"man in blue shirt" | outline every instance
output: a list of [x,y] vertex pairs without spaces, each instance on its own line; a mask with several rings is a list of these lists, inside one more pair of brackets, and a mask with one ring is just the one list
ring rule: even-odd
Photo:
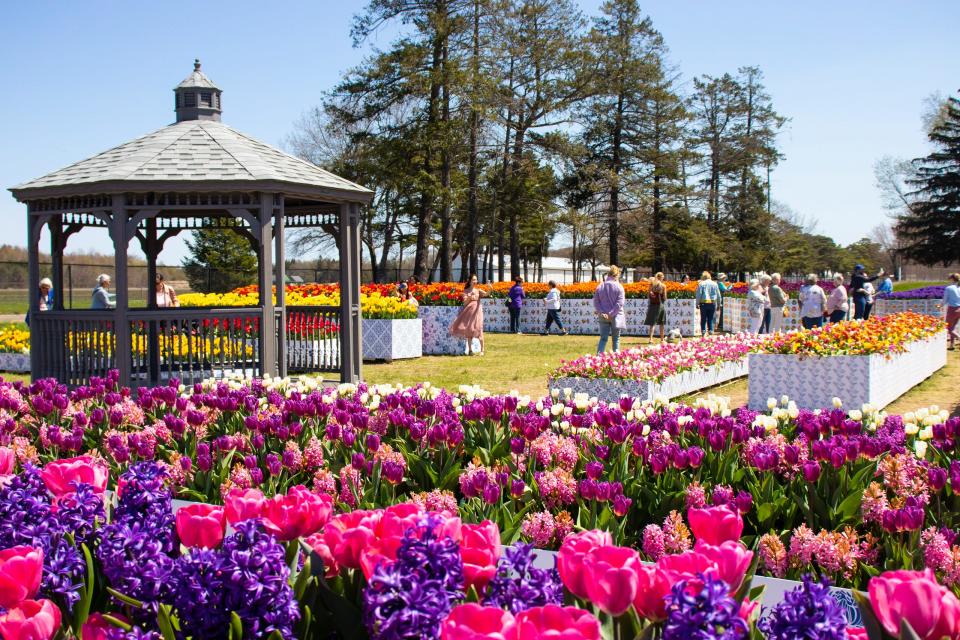
[[877,293],[893,293],[893,279],[892,275],[887,275],[887,277],[882,280],[877,290]]

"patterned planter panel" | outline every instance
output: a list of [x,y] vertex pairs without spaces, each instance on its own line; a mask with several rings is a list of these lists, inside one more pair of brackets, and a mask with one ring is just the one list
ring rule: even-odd
[[377,360],[390,360],[408,358],[417,358],[423,356],[423,335],[422,322],[421,318],[392,320],[388,319],[362,319],[362,350],[364,359]]
[[24,373],[31,371],[30,354],[13,353],[5,352],[0,352],[0,371]]
[[[733,333],[739,333],[749,331],[750,321],[745,298],[724,298],[724,309],[723,330]],[[798,300],[792,298],[787,301],[790,316],[783,318],[781,325],[781,331],[790,331],[802,329],[800,318],[800,306]]]
[[831,407],[833,397],[839,397],[846,407],[857,408],[868,402],[878,409],[884,407],[946,364],[946,333],[942,331],[929,340],[912,342],[905,353],[895,355],[888,359],[881,355],[859,356],[801,357],[792,355],[770,354],[750,354],[749,359],[749,408],[765,410],[768,397],[779,398],[784,393],[800,407],[811,409]]
[[670,399],[717,385],[724,382],[747,375],[747,359],[739,361],[722,363],[708,368],[685,372],[666,378],[660,382],[633,380],[598,379],[574,377],[559,378],[549,381],[549,389],[558,389],[562,393],[564,388],[570,388],[573,393],[585,393],[603,402],[616,402],[623,395],[643,401],[663,397]]
[[[592,299],[562,299],[560,316],[564,326],[571,334],[582,335],[599,335],[598,321],[594,312]],[[699,329],[699,314],[696,308],[695,301],[687,299],[668,299],[666,309],[666,326],[668,331],[678,327],[685,336],[694,335]],[[540,333],[544,331],[547,313],[542,299],[527,299],[521,310],[521,331],[525,333]],[[625,304],[626,328],[622,331],[622,335],[647,335],[649,329],[643,324],[649,302],[645,299],[626,299]],[[509,312],[501,299],[484,301],[484,330],[493,333],[505,332],[509,331]],[[557,332],[555,325],[550,331]]]
[[942,317],[943,313],[942,305],[942,301],[938,299],[900,300],[877,299],[874,304],[872,313],[879,316],[889,315],[906,311],[912,311],[920,314],[937,317]]
[[[449,336],[448,331],[450,326],[460,311],[460,307],[440,306],[420,306],[418,315],[422,325],[422,354],[427,355],[461,355],[467,353],[466,341]],[[479,351],[479,342],[474,340],[474,349]],[[485,305],[484,310],[486,315],[487,308]]]

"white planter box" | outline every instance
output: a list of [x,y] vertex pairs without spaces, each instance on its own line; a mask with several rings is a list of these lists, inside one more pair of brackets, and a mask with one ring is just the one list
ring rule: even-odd
[[339,362],[340,345],[339,336],[335,336],[317,340],[307,340],[292,338],[288,338],[286,345],[287,353],[287,361],[292,368],[303,369],[318,369],[333,362]]
[[362,319],[362,351],[364,359],[379,360],[390,360],[408,358],[417,358],[423,355],[422,343],[423,338],[422,322],[420,318],[412,319]]
[[912,311],[920,314],[937,317],[943,317],[942,300],[935,299],[900,300],[884,299],[876,299],[871,315],[884,316],[907,311]]
[[[460,311],[460,307],[446,306],[420,306],[418,315],[422,325],[422,355],[461,355],[467,353],[467,346],[466,341],[449,335],[449,328]],[[479,351],[479,341],[474,340],[474,350]],[[485,317],[489,307],[485,305],[484,309]]]
[[749,359],[749,408],[764,410],[769,397],[778,398],[785,394],[801,408],[815,409],[831,407],[833,398],[838,396],[846,407],[858,408],[867,402],[877,408],[884,407],[946,364],[946,332],[942,331],[931,338],[909,344],[906,352],[888,357],[881,355],[853,356],[803,357],[792,355],[770,354],[750,354]]
[[670,399],[717,385],[724,382],[747,375],[748,361],[744,359],[739,361],[720,363],[711,367],[684,372],[664,379],[660,382],[644,380],[621,380],[597,378],[566,377],[549,380],[549,386],[551,390],[557,389],[562,393],[565,388],[570,388],[575,393],[585,393],[603,402],[616,402],[623,395],[643,401],[663,397]]
[[26,354],[5,352],[0,352],[0,371],[24,373],[31,371],[30,358],[30,354]]
[[[724,301],[724,313],[722,330],[734,333],[748,332],[750,328],[750,320],[745,299],[726,297]],[[783,318],[780,329],[784,332],[801,329],[800,308],[799,302],[794,298],[787,300],[786,306],[789,310],[790,316]]]

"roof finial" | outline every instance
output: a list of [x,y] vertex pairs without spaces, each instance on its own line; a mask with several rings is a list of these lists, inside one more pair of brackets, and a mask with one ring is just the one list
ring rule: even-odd
[[194,70],[195,72],[199,72],[201,68],[201,64],[198,58],[196,58],[194,64]]

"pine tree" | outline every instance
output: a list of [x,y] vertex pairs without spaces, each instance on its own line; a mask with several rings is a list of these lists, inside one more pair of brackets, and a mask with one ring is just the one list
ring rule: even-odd
[[907,212],[898,218],[897,231],[904,243],[903,251],[906,256],[924,264],[931,265],[939,263],[946,264],[960,260],[960,99],[951,96],[944,111],[943,116],[928,135],[936,150],[924,157],[913,160],[916,175],[907,182],[916,189],[910,195],[911,202]]
[[184,272],[191,288],[195,291],[206,293],[213,292],[227,292],[242,286],[251,284],[256,280],[258,271],[258,259],[248,239],[231,229],[206,229],[192,232],[192,240],[186,241],[190,256],[182,262]]

